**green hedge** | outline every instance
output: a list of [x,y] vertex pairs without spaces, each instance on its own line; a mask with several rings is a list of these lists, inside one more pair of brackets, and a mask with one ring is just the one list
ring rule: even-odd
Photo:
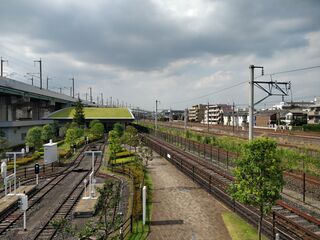
[[129,157],[134,155],[134,153],[127,151],[121,151],[123,152],[116,153],[116,158],[122,158]]
[[304,131],[313,131],[320,132],[320,124],[304,124],[302,127]]

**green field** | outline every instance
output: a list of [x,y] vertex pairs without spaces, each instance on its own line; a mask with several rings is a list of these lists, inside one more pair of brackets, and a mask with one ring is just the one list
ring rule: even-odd
[[[88,119],[131,119],[133,118],[130,112],[127,108],[104,108],[90,107],[86,107],[84,108],[85,118]],[[74,109],[75,108],[71,107],[70,108],[66,108],[53,113],[47,117],[50,119],[72,119],[74,114]]]

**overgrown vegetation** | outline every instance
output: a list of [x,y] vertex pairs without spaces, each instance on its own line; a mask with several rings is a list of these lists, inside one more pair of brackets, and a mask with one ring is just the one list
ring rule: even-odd
[[[288,171],[295,170],[300,171],[304,171],[309,174],[313,175],[320,176],[320,161],[317,159],[320,159],[320,152],[314,152],[313,150],[311,154],[307,149],[290,149],[282,147],[277,147],[277,153],[278,153],[282,163],[283,169]],[[186,131],[179,129],[160,126],[158,129],[159,131],[178,136],[187,138],[188,139],[199,142],[213,145],[214,147],[218,147],[233,153],[240,154],[244,145],[248,142],[248,141],[237,137],[229,136],[214,136],[189,130]],[[153,125],[150,124],[140,123],[141,125],[151,129],[153,129]]]

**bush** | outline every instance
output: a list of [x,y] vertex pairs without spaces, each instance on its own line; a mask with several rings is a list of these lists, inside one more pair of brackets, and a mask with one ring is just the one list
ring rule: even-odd
[[122,152],[116,153],[116,159],[119,158],[123,158],[127,157],[132,156],[135,154],[133,153],[128,151],[124,151]]
[[320,124],[304,124],[302,127],[304,131],[314,131],[319,132],[320,130]]
[[30,147],[35,147],[33,148],[38,149],[42,147],[42,128],[40,127],[34,127],[30,129],[29,129],[27,133],[26,140],[26,144]]
[[59,151],[59,158],[65,158],[66,159],[72,156],[72,151],[71,150],[61,149]]

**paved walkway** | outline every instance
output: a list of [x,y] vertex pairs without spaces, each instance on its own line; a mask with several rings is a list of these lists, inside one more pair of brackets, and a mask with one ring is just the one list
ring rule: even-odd
[[153,181],[153,209],[151,229],[148,239],[153,240],[178,240],[182,239],[195,240],[212,240],[216,239],[223,240],[227,240],[231,239],[225,226],[221,214],[223,211],[228,211],[224,206],[177,169],[169,162],[155,154],[155,159],[149,164],[149,168]]

